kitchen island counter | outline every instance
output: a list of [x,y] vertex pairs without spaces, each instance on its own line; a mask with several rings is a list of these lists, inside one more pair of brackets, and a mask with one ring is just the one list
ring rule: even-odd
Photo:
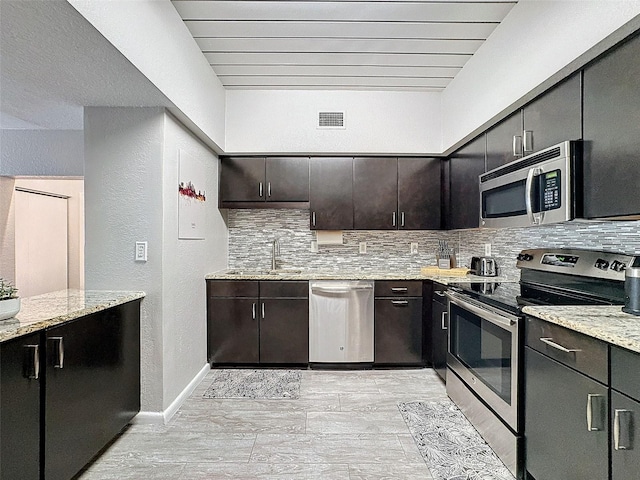
[[68,289],[30,297],[21,298],[21,309],[15,318],[0,321],[0,343],[54,326],[125,303],[143,298],[146,294],[143,292],[78,290]]
[[523,307],[523,313],[533,316],[609,343],[635,352],[640,353],[640,317],[622,312],[621,305],[615,306],[527,306]]

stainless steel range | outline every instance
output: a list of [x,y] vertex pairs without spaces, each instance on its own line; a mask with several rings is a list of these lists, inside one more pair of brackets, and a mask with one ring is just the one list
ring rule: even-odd
[[496,453],[517,478],[523,478],[523,426],[522,390],[524,333],[521,308],[526,305],[589,305],[624,304],[625,298],[624,284],[625,270],[633,260],[633,256],[588,250],[568,249],[535,249],[522,251],[517,257],[517,267],[521,269],[521,282],[505,283],[476,283],[462,282],[449,285],[447,296],[449,300],[449,345],[447,359],[447,392]]

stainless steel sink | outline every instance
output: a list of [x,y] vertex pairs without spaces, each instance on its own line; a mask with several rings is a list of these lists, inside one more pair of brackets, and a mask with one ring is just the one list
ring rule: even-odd
[[248,276],[248,277],[253,276],[272,275],[276,276],[279,275],[298,274],[303,272],[299,269],[277,269],[275,270],[230,270],[224,273],[227,275]]

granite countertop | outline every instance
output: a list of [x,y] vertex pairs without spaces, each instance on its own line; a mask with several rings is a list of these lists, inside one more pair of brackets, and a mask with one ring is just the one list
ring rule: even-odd
[[622,306],[524,306],[523,312],[550,322],[627,349],[640,353],[640,317],[625,313],[621,311]]
[[396,270],[392,271],[388,270],[377,271],[365,270],[316,270],[282,269],[275,273],[265,270],[235,269],[226,269],[206,275],[205,280],[338,280],[431,280],[445,285],[455,282],[494,282],[519,281],[515,279],[510,279],[503,277],[484,277],[468,274],[464,276],[448,276],[446,270],[442,270],[442,274],[434,275],[426,275],[417,270]]
[[145,297],[145,292],[118,291],[62,290],[36,296],[21,298],[21,309],[15,318],[8,319],[0,321],[0,343],[5,341],[63,323],[93,313]]

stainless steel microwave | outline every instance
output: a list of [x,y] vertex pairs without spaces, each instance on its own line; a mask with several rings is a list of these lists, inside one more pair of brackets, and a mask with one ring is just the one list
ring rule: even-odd
[[572,220],[582,215],[582,151],[580,142],[567,141],[545,149],[494,169],[479,176],[480,194],[480,225],[487,227],[518,227],[556,223]]

